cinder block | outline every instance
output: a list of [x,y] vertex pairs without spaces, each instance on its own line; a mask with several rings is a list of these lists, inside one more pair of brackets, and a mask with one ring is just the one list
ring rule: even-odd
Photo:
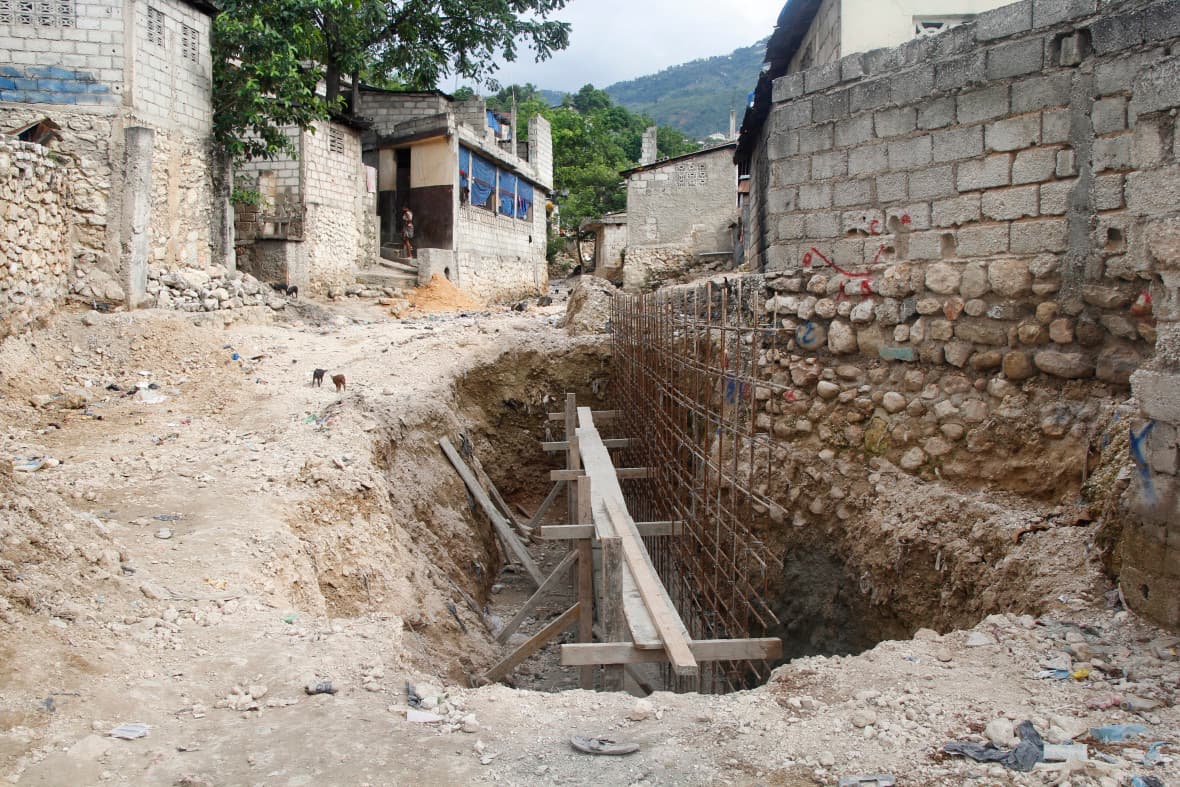
[[815,96],[813,100],[813,122],[819,123],[825,121],[846,118],[849,114],[849,90],[842,90],[827,94]]
[[1070,112],[1064,108],[1057,110],[1048,110],[1042,113],[1042,144],[1066,143],[1070,142]]
[[977,40],[983,42],[1006,37],[1031,29],[1032,25],[1032,0],[1021,0],[1021,1],[979,14],[975,20],[975,35]]
[[1127,169],[1131,168],[1133,134],[1125,133],[1118,136],[1094,140],[1092,166],[1093,172],[1100,172],[1113,169]]
[[942,258],[943,240],[944,231],[929,231],[927,232],[914,232],[909,234],[908,239],[909,246],[908,251],[908,258],[914,260],[936,260]]
[[805,216],[805,227],[806,237],[810,239],[822,239],[839,237],[841,233],[839,217],[837,213],[828,211],[809,214]]
[[997,220],[1008,221],[1026,217],[1033,217],[1037,215],[1039,206],[1038,188],[1035,184],[1004,189],[996,189],[985,191],[981,199],[981,211],[985,217]]
[[855,53],[845,57],[840,60],[841,74],[841,81],[848,82],[861,78],[865,74],[864,55],[860,53]]
[[832,185],[827,183],[805,183],[800,186],[798,203],[801,210],[817,210],[832,208]]
[[957,232],[957,253],[963,257],[978,257],[989,256],[1006,252],[1009,245],[1009,225],[1005,224],[998,225],[978,225],[962,227]]
[[1038,72],[1042,70],[1044,53],[1043,41],[1038,37],[1028,40],[1011,42],[991,48],[987,52],[986,77],[991,80],[996,80]]
[[792,74],[788,74],[775,79],[772,85],[772,103],[779,103],[797,98],[803,95],[804,90],[803,77],[803,72],[797,72]]
[[1126,118],[1126,99],[1121,96],[1116,96],[1098,100],[1093,103],[1090,114],[1095,135],[1102,135],[1122,131],[1127,127]]
[[955,99],[950,96],[931,100],[918,107],[917,122],[917,128],[924,130],[942,128],[955,122]]
[[773,161],[798,154],[798,132],[772,131],[767,138],[767,149],[769,158]]
[[[934,71],[933,66],[922,66],[899,74],[891,80],[891,97],[893,102],[899,105],[904,105],[918,102],[928,98],[934,90]],[[932,39],[921,39],[927,41]]]
[[942,162],[975,157],[983,154],[983,126],[975,125],[934,132],[932,136],[932,156],[934,162]]
[[949,196],[956,193],[953,169],[951,165],[929,167],[909,174],[908,194],[910,198],[922,200]]
[[1040,188],[1040,214],[1045,215],[1064,215],[1068,208],[1070,195],[1076,183],[1076,179],[1069,179],[1050,182],[1042,184]]
[[798,132],[799,148],[799,153],[813,153],[831,149],[833,145],[833,132],[834,124],[826,123],[818,126],[801,128]]
[[837,122],[835,128],[835,146],[842,147],[861,144],[873,138],[873,119],[871,115],[866,113],[847,120]]
[[1076,161],[1076,154],[1074,150],[1070,149],[1057,151],[1056,157],[1055,174],[1059,177],[1072,177],[1077,174]]
[[1144,42],[1145,36],[1143,27],[1144,15],[1140,12],[1117,14],[1108,13],[1099,18],[1090,26],[1091,38],[1091,46],[1098,55],[1129,50]]
[[968,85],[977,84],[983,81],[985,77],[985,52],[974,52],[940,62],[935,64],[934,81],[936,89],[946,91],[958,89]]
[[1169,2],[1158,3],[1142,11],[1144,36],[1147,42],[1162,41],[1174,38],[1180,37],[1180,0],[1169,0]]
[[980,194],[966,194],[954,198],[936,201],[931,206],[932,215],[931,220],[933,226],[940,227],[958,226],[977,221],[981,218]]
[[904,201],[907,197],[907,178],[905,173],[890,173],[876,177],[877,199],[878,203],[886,203]]
[[998,121],[988,124],[985,129],[985,141],[986,149],[990,151],[1012,151],[1038,144],[1041,140],[1040,113],[1017,117]]
[[872,181],[867,179],[859,179],[857,180],[843,181],[835,184],[833,195],[833,205],[840,207],[869,204],[872,200]]
[[1091,191],[1093,200],[1094,208],[1099,211],[1119,209],[1123,207],[1124,185],[1124,176],[1120,174],[1099,175],[1094,180]]
[[1072,77],[1070,71],[1022,80],[1012,85],[1011,109],[1013,113],[1022,113],[1052,107],[1066,106],[1069,102]]
[[1057,24],[1057,23],[1095,13],[1097,6],[1097,0],[1033,0],[1033,28],[1039,28]]
[[878,108],[889,103],[891,99],[890,79],[877,79],[855,84],[850,88],[850,112],[855,113],[866,110]]
[[882,173],[888,169],[887,146],[883,143],[869,145],[862,145],[849,150],[848,171],[850,176]]
[[1067,220],[1063,218],[1051,218],[1014,222],[1010,225],[1011,229],[1010,251],[1020,254],[1046,252],[1061,252],[1067,249]]
[[806,93],[811,93],[829,88],[837,84],[840,79],[840,63],[836,61],[811,68],[804,72],[804,87]]
[[978,190],[1006,186],[1010,184],[1011,156],[1006,154],[988,156],[983,159],[967,161],[957,164],[957,174],[956,187],[961,192]]
[[847,153],[843,151],[835,151],[812,156],[811,177],[817,180],[821,180],[846,176],[848,167],[847,162]]
[[805,215],[794,213],[780,217],[777,226],[777,231],[778,239],[783,240],[801,239],[807,237],[805,225]]
[[1009,89],[1007,85],[999,85],[963,94],[957,97],[957,118],[959,123],[971,123],[996,118],[1008,114],[1009,108]]
[[932,150],[931,137],[927,135],[890,142],[888,148],[888,159],[890,168],[894,170],[912,169],[930,164],[932,159]]
[[863,58],[864,66],[868,74],[874,75],[895,70],[897,66],[897,54],[894,48],[880,48],[864,53]]
[[1134,79],[1131,111],[1132,117],[1153,112],[1169,110],[1180,105],[1180,55],[1158,61],[1148,67]]
[[875,134],[880,138],[899,136],[910,133],[916,129],[916,109],[912,107],[903,107],[882,110],[874,113]]
[[1053,176],[1056,169],[1058,149],[1049,147],[1037,147],[1017,152],[1012,168],[1012,181],[1013,185],[1037,182],[1048,180]]

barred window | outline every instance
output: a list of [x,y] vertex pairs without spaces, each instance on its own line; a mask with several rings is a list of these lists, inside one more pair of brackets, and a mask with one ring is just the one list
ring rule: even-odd
[[343,133],[335,126],[331,126],[329,130],[329,149],[331,153],[344,154],[345,150],[344,139]]
[[197,30],[187,25],[182,25],[182,41],[181,52],[183,58],[194,63],[200,63],[199,34]]
[[165,18],[163,13],[159,10],[153,7],[149,6],[147,10],[147,40],[151,43],[161,47],[165,46]]
[[53,28],[75,28],[75,9],[74,0],[0,0],[0,24],[11,24]]

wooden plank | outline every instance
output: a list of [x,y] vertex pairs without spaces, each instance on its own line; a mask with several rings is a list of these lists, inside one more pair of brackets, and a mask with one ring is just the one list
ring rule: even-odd
[[[580,608],[578,638],[578,642],[593,643],[593,553],[591,539],[587,537],[579,541],[577,546],[578,562],[578,600]],[[590,478],[579,480],[577,490],[579,522],[589,522],[592,516],[590,508],[591,504]],[[594,690],[595,669],[591,664],[581,667],[579,679],[580,689]]]
[[502,542],[523,566],[535,583],[540,586],[545,579],[525,547],[518,539],[508,523],[497,511],[477,480],[448,439],[444,436],[439,443],[447,457],[455,468],[473,496],[487,514]]
[[[599,410],[593,412],[593,418],[598,419],[599,422],[606,422],[622,418],[622,410]],[[565,411],[556,413],[548,413],[549,420],[554,421],[564,421],[566,417]],[[577,408],[580,410],[589,408]]]
[[519,627],[528,616],[535,610],[548,594],[558,586],[566,571],[570,568],[578,557],[577,551],[571,550],[525,603],[512,620],[508,622],[495,639],[503,645]]
[[[576,394],[569,392],[566,397],[564,417],[564,425],[565,437],[568,444],[566,459],[566,471],[579,471],[581,467],[580,453],[578,449],[578,439],[576,433],[577,413]],[[577,487],[571,484],[567,486],[567,522],[578,523],[577,514]],[[565,480],[575,480],[576,476]]]
[[[541,443],[542,450],[548,452],[559,452],[569,450],[569,441],[548,441]],[[629,448],[631,445],[631,440],[627,438],[611,438],[603,440],[604,445],[609,449],[618,449]]]
[[576,622],[580,612],[580,605],[576,603],[544,627],[510,654],[494,666],[484,675],[484,679],[489,682],[495,682],[504,677],[554,637]]
[[[541,540],[574,540],[593,537],[596,531],[595,526],[591,525],[549,525],[543,526],[535,533]],[[655,521],[653,522],[636,522],[641,537],[678,536],[683,534],[683,521]]]
[[[627,623],[623,591],[623,574],[626,570],[621,541],[616,535],[600,539],[601,552],[602,604],[600,616],[602,621],[605,638],[609,641],[625,640]],[[609,667],[604,670],[603,687],[605,691],[621,691],[624,687],[623,672],[616,667]]]
[[[650,477],[650,469],[641,467],[625,467],[614,469],[614,476],[618,479],[626,480],[635,479],[644,479]],[[559,481],[574,481],[588,474],[581,469],[550,470],[550,480]]]
[[[665,662],[669,659],[664,651],[639,650],[630,643],[613,643],[567,644],[561,646],[561,665],[566,666],[581,666],[587,664],[632,664]],[[751,639],[696,640],[689,641],[689,647],[698,661],[774,660],[782,657],[782,641],[777,638],[755,638]]]
[[566,482],[560,480],[554,486],[536,512],[529,521],[527,525],[531,533],[535,533],[541,522],[557,498],[558,495]]
[[512,527],[517,530],[520,535],[527,538],[529,533],[515,518],[512,514],[510,508],[503,499],[491,478],[487,474],[477,456],[472,453],[472,467],[476,474],[477,478],[484,487]]

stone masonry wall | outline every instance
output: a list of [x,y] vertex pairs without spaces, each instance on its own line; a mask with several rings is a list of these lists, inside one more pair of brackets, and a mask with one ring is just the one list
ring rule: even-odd
[[[1155,349],[1160,307],[1176,299],[1168,265],[1150,250],[1157,234],[1152,223],[1180,210],[1180,183],[1174,110],[1179,102],[1175,48],[1180,39],[1180,2],[1107,2],[1092,0],[1026,0],[979,15],[974,22],[889,50],[876,50],[775,80],[772,110],[751,164],[754,182],[748,214],[748,260],[763,267],[776,296],[767,307],[794,334],[797,351],[949,366],[1013,385],[1097,378],[1118,392]],[[1170,608],[1150,607],[1156,618],[1180,625],[1180,533],[1159,527],[1150,531],[1155,554],[1172,557],[1169,575],[1158,565],[1144,569],[1154,583],[1167,576],[1171,592],[1125,590],[1131,605],[1148,610],[1148,597],[1171,597]],[[1175,450],[1164,448],[1159,465],[1166,470]],[[1140,557],[1123,562],[1132,576]],[[1157,427],[1165,446],[1169,430]]]
[[532,221],[494,214],[490,211],[466,205],[459,206],[456,224],[456,275],[451,277],[457,286],[487,300],[506,300],[525,295],[543,293],[549,285],[545,255],[545,217],[543,204],[534,204]]
[[0,137],[0,262],[0,339],[27,329],[50,316],[69,293],[71,258],[70,245],[72,214],[68,207],[69,180],[67,171],[55,161],[50,153],[40,146]]

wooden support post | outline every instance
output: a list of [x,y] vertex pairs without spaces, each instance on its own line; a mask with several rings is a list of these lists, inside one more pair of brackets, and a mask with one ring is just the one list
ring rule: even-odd
[[499,514],[474,475],[447,438],[443,436],[439,443],[447,457],[455,468],[473,496],[486,513],[501,540],[509,552],[519,560],[535,583],[540,586],[545,579],[525,547],[516,536],[507,521]]
[[[622,417],[622,411],[618,410],[596,411],[592,412],[593,418],[600,422],[605,422],[618,419]],[[554,421],[563,421],[567,418],[565,412],[548,413],[549,420]],[[573,394],[568,394],[568,396],[573,396]]]
[[576,550],[571,550],[526,602],[514,617],[497,635],[497,641],[504,645],[523,622],[540,604],[547,595],[558,585],[579,555]]
[[[573,480],[580,474],[581,460],[576,432],[577,424],[577,415],[576,394],[567,392],[564,420],[565,424],[566,440],[568,444],[566,472],[574,474],[566,478],[553,480]],[[577,490],[575,485],[567,484],[567,522],[577,523]]]
[[[601,538],[602,572],[602,598],[601,615],[604,636],[607,642],[624,642],[627,638],[627,624],[624,616],[623,595],[623,577],[624,559],[621,540],[617,537]],[[607,691],[622,691],[624,673],[621,666],[609,665],[604,668],[603,689]]]
[[[592,540],[587,537],[577,541],[578,567],[578,601],[580,608],[578,642],[593,643],[593,559]],[[584,478],[577,481],[578,522],[590,522],[592,517],[590,487],[590,478]],[[591,664],[580,668],[580,688],[590,690],[594,688],[595,669]]]
[[508,522],[522,536],[527,538],[530,534],[513,516],[509,507],[503,499],[491,478],[487,474],[478,458],[473,453],[471,457],[473,468],[479,481],[486,489],[493,500],[499,507]]
[[[666,662],[670,659],[664,650],[641,650],[626,642],[604,642],[585,645],[580,643],[561,646],[561,662],[563,666],[577,666],[587,664],[633,664]],[[782,657],[782,641],[777,638],[754,638],[749,639],[693,640],[689,642],[689,647],[697,661],[775,660]]]
[[558,481],[550,491],[546,498],[526,525],[531,532],[536,532],[536,528],[539,527],[545,516],[555,501],[560,491],[567,482],[563,481]]
[[[541,443],[542,450],[548,452],[559,452],[566,451],[570,448],[568,441],[550,441]],[[631,444],[631,440],[627,438],[609,438],[602,441],[605,447],[609,449],[617,449],[628,448]]]
[[[588,525],[549,525],[543,526],[534,534],[542,540],[577,540],[583,538],[589,538],[595,534],[595,527],[592,523]],[[683,521],[672,521],[636,522],[640,537],[678,536],[683,534]]]
[[494,666],[484,675],[484,679],[489,682],[495,682],[506,676],[517,666],[542,647],[550,640],[575,623],[578,619],[581,607],[576,603],[556,618]]

